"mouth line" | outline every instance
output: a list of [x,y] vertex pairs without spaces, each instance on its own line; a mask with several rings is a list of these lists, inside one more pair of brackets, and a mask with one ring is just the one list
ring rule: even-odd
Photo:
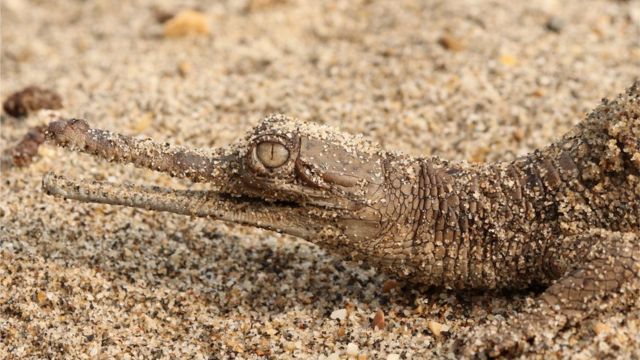
[[[225,192],[208,191],[209,193],[217,195],[221,200],[223,200],[235,203],[239,205],[243,204],[252,205],[259,205],[277,208],[291,208],[289,209],[303,208],[303,206],[298,203],[294,201],[286,200],[279,200],[275,199],[273,200],[260,198],[258,197],[246,195],[239,195],[231,193]],[[308,206],[316,206],[312,204],[308,204]]]
[[55,196],[83,201],[128,206],[120,203],[138,202],[142,200],[149,200],[143,195],[152,195],[161,196],[172,195],[177,196],[176,200],[184,200],[188,197],[195,205],[206,204],[230,204],[240,208],[244,206],[253,208],[259,206],[273,208],[301,209],[306,207],[327,208],[309,203],[302,205],[292,200],[266,199],[255,196],[212,190],[186,190],[169,188],[153,185],[138,185],[127,183],[116,183],[93,180],[87,180],[69,179],[63,176],[50,172],[43,177],[43,188],[47,194]]

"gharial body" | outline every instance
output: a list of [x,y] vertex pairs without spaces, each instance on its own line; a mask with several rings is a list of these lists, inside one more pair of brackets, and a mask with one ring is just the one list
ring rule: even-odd
[[640,83],[635,83],[624,95],[602,104],[560,140],[547,147],[510,162],[481,165],[448,162],[435,158],[415,158],[385,151],[359,137],[343,134],[326,127],[298,122],[283,116],[269,116],[243,140],[229,147],[208,151],[193,150],[92,129],[82,120],[58,120],[43,128],[46,138],[59,145],[82,151],[112,161],[129,163],[212,185],[209,191],[172,190],[149,186],[120,185],[87,181],[77,182],[47,173],[42,184],[49,194],[83,201],[116,204],[212,218],[275,230],[305,239],[351,258],[362,259],[385,271],[421,284],[460,289],[526,288],[535,285],[549,286],[528,310],[509,320],[500,328],[468,341],[464,352],[468,355],[482,350],[491,355],[503,354],[538,336],[552,334],[569,322],[577,321],[616,298],[637,298],[640,291]]

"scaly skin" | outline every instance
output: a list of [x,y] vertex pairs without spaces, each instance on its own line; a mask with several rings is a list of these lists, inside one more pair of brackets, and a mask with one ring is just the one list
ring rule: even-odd
[[300,123],[282,116],[270,116],[239,144],[208,152],[175,147],[92,129],[83,120],[59,120],[51,123],[45,132],[48,139],[59,145],[83,151],[108,160],[140,166],[211,184],[212,191],[177,191],[157,188],[92,182],[74,182],[49,173],[43,180],[44,189],[51,194],[83,201],[109,203],[213,218],[284,232],[309,240],[347,257],[366,260],[385,271],[421,284],[460,289],[526,288],[538,284],[548,288],[525,312],[495,328],[480,329],[459,351],[466,356],[484,353],[490,356],[516,354],[541,336],[551,336],[568,323],[579,321],[597,309],[627,302],[640,294],[640,82],[613,101],[606,101],[570,132],[554,144],[512,162],[482,165],[448,162],[435,158],[414,158],[386,152],[360,138],[342,134],[325,127]]

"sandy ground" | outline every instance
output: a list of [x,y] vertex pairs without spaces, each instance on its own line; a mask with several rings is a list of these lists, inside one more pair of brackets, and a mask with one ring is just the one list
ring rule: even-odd
[[[363,133],[392,150],[480,162],[511,159],[549,142],[578,121],[602,99],[620,93],[640,75],[640,1],[626,1],[342,1],[265,0],[223,1],[208,5],[179,1],[36,1],[7,0],[2,2],[2,98],[32,83],[56,90],[64,100],[62,115],[86,118],[93,126],[198,147],[216,147],[235,140],[267,114],[278,111],[303,120],[333,125],[352,133]],[[485,321],[513,316],[532,294],[468,294],[426,290],[395,282],[363,264],[346,263],[311,244],[274,233],[175,215],[61,200],[44,195],[40,187],[42,175],[51,169],[70,176],[184,187],[190,184],[128,166],[113,166],[52,147],[42,147],[39,161],[28,168],[3,173],[0,193],[0,358],[86,357],[115,358],[257,358],[432,358],[453,357],[454,342]],[[640,358],[640,300],[637,308],[598,314],[530,350],[527,357]],[[203,13],[210,28],[209,34],[167,39],[156,16],[194,7]],[[42,112],[21,120],[2,115],[0,148],[13,144],[28,128],[46,121]],[[378,310],[385,314],[384,329],[372,329],[372,319]],[[440,323],[449,330],[436,337],[428,324]]]

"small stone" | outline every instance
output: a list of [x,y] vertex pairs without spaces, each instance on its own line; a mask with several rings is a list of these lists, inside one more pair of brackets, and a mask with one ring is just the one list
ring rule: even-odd
[[389,280],[388,280],[383,283],[382,290],[383,293],[387,293],[396,288],[397,288],[398,284],[399,283],[395,280],[391,279]]
[[518,61],[517,58],[512,55],[506,54],[502,54],[499,59],[500,63],[506,66],[513,66],[517,65]]
[[357,357],[358,360],[367,360],[367,356],[364,354],[359,354]]
[[325,359],[330,360],[339,360],[340,358],[340,354],[339,352],[335,352],[331,354]]
[[512,134],[512,139],[513,137],[514,141],[518,142],[518,143],[522,141],[526,135],[525,131],[521,128],[518,128],[514,130]]
[[400,359],[400,355],[395,353],[391,353],[390,355],[389,353],[386,359],[389,360],[398,360]]
[[347,315],[347,310],[343,308],[334,311],[331,313],[330,318],[336,320],[343,321],[346,319]]
[[607,324],[600,322],[599,322],[594,325],[594,332],[598,335],[611,333],[613,329]]
[[373,327],[379,329],[384,329],[385,323],[385,319],[384,312],[380,309],[378,309],[374,317],[372,324]]
[[441,337],[442,333],[442,332],[446,332],[450,329],[447,325],[436,322],[437,321],[430,320],[427,324],[427,326],[430,331],[433,335],[437,337]]
[[192,70],[191,64],[187,62],[180,62],[178,66],[178,73],[179,73],[181,77],[185,77],[191,73],[191,68]]
[[346,327],[344,326],[340,326],[337,333],[338,337],[343,337],[346,333]]
[[463,43],[460,39],[449,34],[444,34],[438,39],[438,43],[444,48],[448,50],[456,52],[464,50],[465,47]]
[[3,108],[6,113],[14,117],[23,117],[27,115],[31,112],[37,111],[43,109],[51,109],[53,110],[62,108],[62,99],[58,94],[51,90],[33,86],[29,86],[10,95],[3,103]]
[[351,357],[355,357],[358,355],[359,349],[358,345],[354,343],[350,343],[347,345],[346,352],[347,356]]
[[535,90],[530,94],[535,97],[540,97],[544,96],[544,91],[541,89],[539,88]]
[[46,305],[47,301],[47,296],[45,292],[40,290],[39,289],[36,293],[36,299],[39,305],[44,306],[42,305]]
[[180,37],[197,34],[208,34],[210,31],[209,25],[206,17],[203,13],[192,10],[182,10],[164,24],[164,33],[165,37]]
[[153,14],[155,19],[158,23],[163,24],[167,22],[169,20],[174,17],[175,14],[170,11],[164,10],[165,9],[155,8]]
[[546,29],[552,32],[558,33],[561,32],[565,25],[565,21],[561,18],[553,16],[547,20],[547,21],[545,25]]

